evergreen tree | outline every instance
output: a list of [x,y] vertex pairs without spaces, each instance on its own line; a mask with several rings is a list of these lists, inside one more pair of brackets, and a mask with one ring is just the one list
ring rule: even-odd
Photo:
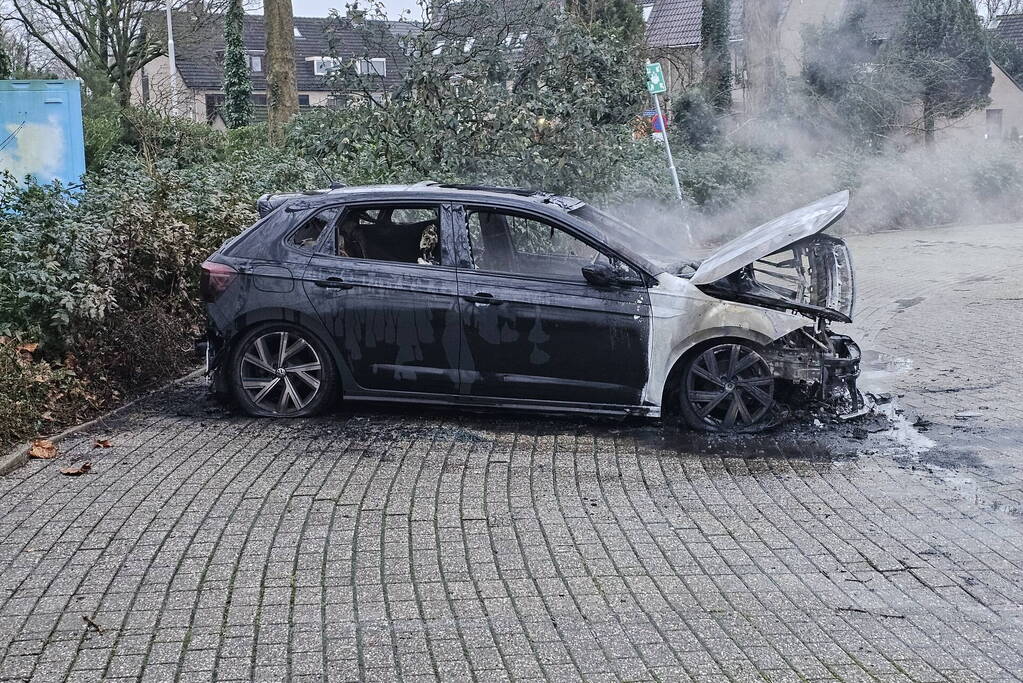
[[705,149],[719,141],[721,134],[718,113],[715,109],[706,99],[701,89],[693,88],[682,93],[674,99],[672,107],[673,118],[672,125],[674,133],[678,136],[690,147],[697,150]]
[[986,106],[993,81],[988,48],[980,18],[971,0],[912,0],[904,24],[888,46],[896,63],[915,82],[921,107],[926,142],[932,142],[937,119],[957,119],[971,111]]
[[618,33],[627,42],[636,46],[642,41],[645,30],[641,8],[632,0],[568,0],[565,7],[587,24],[599,24]]
[[892,130],[900,126],[905,116],[905,93],[913,91],[913,84],[898,68],[879,58],[877,45],[865,28],[866,6],[863,2],[851,8],[838,23],[826,22],[818,26],[806,25],[803,30],[802,76],[807,108],[799,110],[807,130],[817,129],[830,137],[837,131],[844,131],[855,144],[875,149],[884,144]]
[[244,16],[241,0],[231,0],[225,19],[224,87],[225,99],[223,117],[228,128],[238,128],[249,124],[252,116],[251,85],[248,65],[242,39],[242,32]]
[[708,99],[719,112],[727,112],[732,106],[732,73],[731,56],[729,48],[730,36],[730,0],[703,0],[703,10],[701,26],[701,46],[703,66],[703,84]]
[[12,78],[13,71],[11,59],[7,51],[7,47],[2,35],[0,35],[0,80],[3,80]]
[[1013,42],[995,35],[991,35],[991,58],[1017,83],[1023,84],[1023,50]]

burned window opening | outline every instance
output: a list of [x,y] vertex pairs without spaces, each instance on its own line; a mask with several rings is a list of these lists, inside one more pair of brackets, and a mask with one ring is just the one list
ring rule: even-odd
[[440,214],[438,206],[357,206],[348,210],[335,228],[335,255],[340,257],[364,259],[423,265],[441,265],[439,238]]
[[582,268],[598,263],[608,264],[617,282],[630,285],[644,283],[642,276],[629,265],[608,255],[558,227],[535,217],[470,207],[466,215],[466,224],[473,267],[477,270],[565,280],[584,280]]

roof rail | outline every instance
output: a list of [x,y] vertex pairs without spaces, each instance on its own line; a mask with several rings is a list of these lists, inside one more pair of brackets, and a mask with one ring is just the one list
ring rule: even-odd
[[438,186],[445,189],[451,189],[473,191],[482,191],[515,195],[529,197],[544,194],[534,189],[526,188],[517,188],[494,186],[467,184],[447,183],[445,184],[439,184]]

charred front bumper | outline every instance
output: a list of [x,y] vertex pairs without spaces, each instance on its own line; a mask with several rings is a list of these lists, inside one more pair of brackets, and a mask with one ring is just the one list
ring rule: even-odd
[[859,347],[850,337],[833,333],[822,322],[815,328],[803,328],[794,332],[766,347],[762,353],[772,368],[776,378],[789,383],[804,395],[833,405],[848,406],[854,411],[862,406],[862,398],[856,385],[860,372],[861,353]]

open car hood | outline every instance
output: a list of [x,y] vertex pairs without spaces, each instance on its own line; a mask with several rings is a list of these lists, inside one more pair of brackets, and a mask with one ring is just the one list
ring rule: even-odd
[[762,225],[726,244],[704,260],[690,280],[694,285],[710,285],[759,260],[785,249],[793,244],[822,232],[839,220],[846,211],[849,200],[849,191],[842,191],[784,215]]

